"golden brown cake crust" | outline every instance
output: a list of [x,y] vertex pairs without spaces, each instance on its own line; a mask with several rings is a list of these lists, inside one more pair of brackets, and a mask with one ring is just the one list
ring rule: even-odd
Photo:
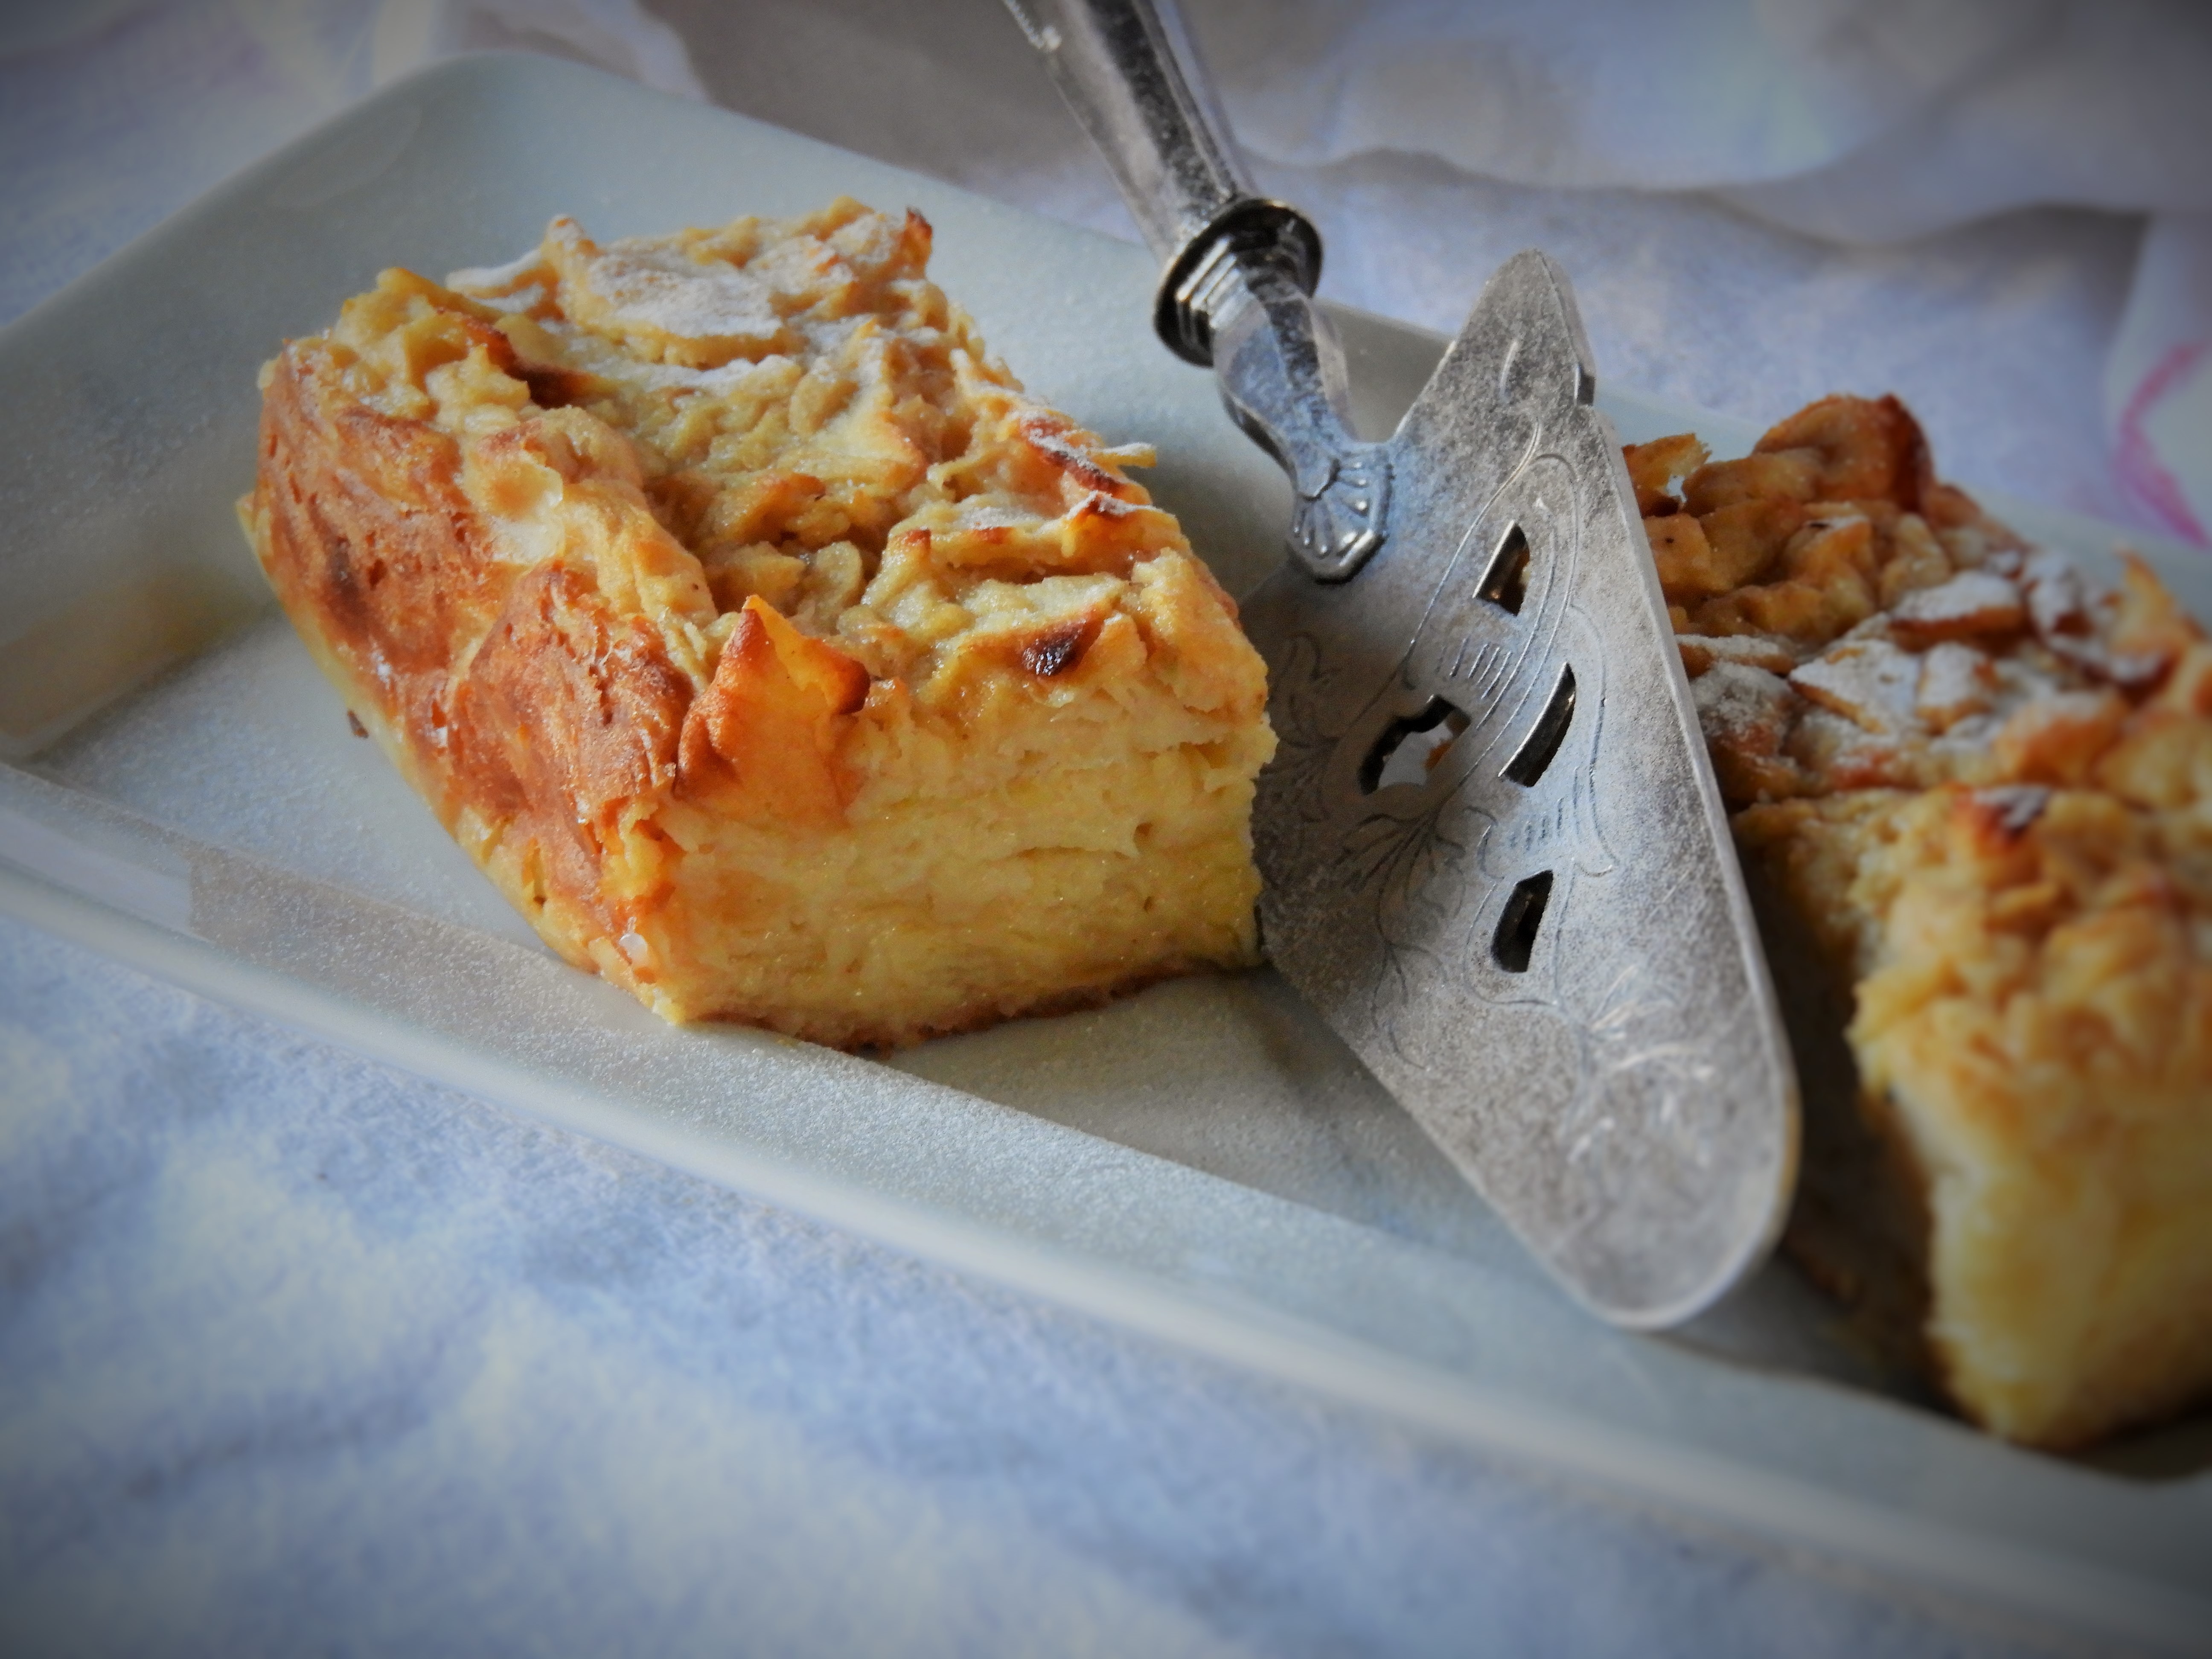
[[1805,1181],[1788,1242],[1820,1280],[1879,1309],[1880,1322],[1927,1358],[1959,1406],[1998,1433],[2047,1447],[2072,1447],[2185,1408],[2212,1389],[2212,647],[2140,561],[2129,560],[2117,591],[2098,594],[2065,560],[2029,546],[1933,475],[1919,428],[1893,399],[1826,398],[1774,428],[1742,459],[1713,462],[1691,437],[1632,447],[1627,455],[1694,693],[1791,1015],[1808,1114]]
[[1028,399],[923,274],[929,228],[840,202],[816,216],[599,246],[564,220],[518,265],[436,283],[390,271],[325,335],[291,343],[265,374],[259,484],[240,511],[281,602],[357,716],[547,942],[675,1018],[731,1018],[847,1047],[884,1046],[1094,1001],[1156,978],[1255,959],[1249,821],[1253,778],[1270,751],[1262,666],[1235,625],[1235,607],[1120,464],[1139,460]]
[[693,689],[668,663],[659,638],[637,618],[615,616],[572,568],[548,566],[519,578],[490,557],[481,516],[458,488],[459,444],[422,422],[389,417],[362,405],[342,388],[322,353],[295,349],[280,357],[264,401],[262,483],[256,497],[266,568],[289,614],[303,623],[362,714],[404,755],[404,770],[450,828],[465,812],[514,825],[538,851],[545,900],[601,930],[623,931],[600,896],[599,834],[619,808],[673,780],[678,736]]

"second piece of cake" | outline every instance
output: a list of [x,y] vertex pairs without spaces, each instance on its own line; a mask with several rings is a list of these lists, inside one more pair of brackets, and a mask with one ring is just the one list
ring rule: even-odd
[[2030,546],[1935,477],[1921,429],[1896,400],[1830,398],[1771,428],[1748,457],[1713,462],[1690,436],[1630,447],[1627,460],[1790,1019],[1808,1107],[1804,1176],[1788,1241],[1799,1259],[1914,1348],[1968,1415],[2012,1439],[2066,1448],[2172,1413],[2212,1391],[2212,645],[2140,562],[2101,595],[2062,556]]
[[549,942],[676,1020],[728,1017],[839,1046],[890,1045],[1087,1001],[1169,975],[1255,960],[1249,823],[1255,775],[1271,753],[1263,665],[1237,627],[1234,605],[1123,466],[1140,460],[1029,399],[925,272],[930,228],[845,201],[807,218],[598,245],[565,219],[515,265],[434,282],[390,270],[324,335],[290,343],[266,372],[259,481],[241,514],[284,608],[349,704],[451,830]]

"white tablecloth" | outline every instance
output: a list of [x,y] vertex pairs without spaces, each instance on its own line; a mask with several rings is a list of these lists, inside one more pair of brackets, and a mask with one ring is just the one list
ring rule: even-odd
[[[1510,1653],[2001,1653],[2031,1638],[1987,1614],[1545,1479],[957,1275],[486,1107],[180,993],[13,922],[0,922],[0,1647],[12,1652]],[[0,311],[11,314],[220,177],[404,63],[461,45],[523,43],[580,55],[1062,217],[1127,232],[1127,221],[1018,36],[991,4],[658,0],[659,25],[622,0],[451,7],[264,0],[64,3],[11,13],[0,43]],[[1901,246],[1858,249],[1806,239],[1713,198],[1500,183],[1426,155],[1375,152],[1259,167],[1265,185],[1313,210],[1330,240],[1327,292],[1369,308],[1449,330],[1498,258],[1538,242],[1577,279],[1602,371],[1632,386],[1762,419],[1835,387],[1898,391],[1919,410],[1952,477],[2116,517],[2141,510],[2115,480],[2099,393],[2142,232],[2141,219],[2076,209],[2029,210]]]

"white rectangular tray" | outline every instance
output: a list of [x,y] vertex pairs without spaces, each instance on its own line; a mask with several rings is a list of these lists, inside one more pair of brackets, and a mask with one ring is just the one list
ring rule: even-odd
[[[1289,499],[1278,473],[1223,416],[1208,376],[1177,363],[1151,337],[1146,254],[751,122],[547,59],[495,57],[453,62],[387,91],[240,177],[0,334],[0,907],[194,989],[292,1023],[420,1073],[906,1248],[1487,1448],[2094,1632],[2188,1647],[2212,1627],[2212,1425],[2201,1419],[2082,1465],[2012,1450],[1881,1384],[1837,1335],[1832,1311],[1778,1267],[1692,1328],[1658,1339],[1612,1333],[1565,1304],[1407,1118],[1268,972],[1180,981],[1096,1013],[1021,1024],[873,1063],[740,1030],[674,1030],[542,949],[367,743],[271,607],[231,514],[252,474],[258,364],[394,263],[433,274],[512,258],[564,210],[605,236],[808,209],[840,192],[923,211],[938,229],[935,272],[1034,391],[1109,437],[1158,441],[1164,461],[1150,481],[1232,591],[1246,591],[1273,563]],[[1344,314],[1365,427],[1380,434],[1424,380],[1443,343],[1417,330]],[[1723,453],[1748,447],[1748,428],[1609,394],[1600,398],[1629,440],[1694,425]],[[2103,560],[2113,538],[2087,522],[1998,502],[2027,532]],[[2212,614],[2212,563],[2136,538],[2199,614]]]

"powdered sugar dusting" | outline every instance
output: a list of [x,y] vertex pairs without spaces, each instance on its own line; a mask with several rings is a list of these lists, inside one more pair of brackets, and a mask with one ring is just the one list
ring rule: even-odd
[[680,246],[661,239],[629,239],[601,247],[592,243],[570,220],[555,220],[546,240],[546,251],[561,275],[563,307],[573,319],[624,337],[641,350],[696,368],[717,368],[737,357],[757,357],[787,343],[771,286],[749,270],[726,261],[696,259]]
[[725,265],[703,265],[662,249],[613,249],[589,263],[589,283],[608,306],[611,320],[620,325],[653,330],[690,341],[738,340],[764,347],[775,341],[781,327],[765,287],[740,269]]
[[1919,659],[1884,639],[1866,639],[1838,645],[1825,656],[1795,670],[1789,683],[1809,700],[1847,718],[1866,731],[1886,734],[1910,731],[1918,724],[1916,707],[1921,674]]
[[1786,726],[1796,700],[1786,681],[1773,672],[1744,663],[1720,659],[1691,684],[1692,696],[1703,732],[1708,742],[1718,742],[1759,730]]
[[1997,678],[1990,659],[1982,653],[1963,643],[1948,641],[1936,645],[1922,659],[1915,708],[1921,720],[1937,732],[1947,730],[1966,718],[1990,709]]
[[507,297],[523,288],[550,282],[550,274],[544,269],[540,252],[534,247],[512,261],[495,266],[464,268],[449,274],[444,283],[447,288],[475,298],[488,299]]
[[1908,593],[1894,606],[1892,623],[1899,637],[1913,644],[2017,630],[2027,622],[2027,611],[2020,589],[2003,576],[1988,569],[1965,571],[1936,586]]

